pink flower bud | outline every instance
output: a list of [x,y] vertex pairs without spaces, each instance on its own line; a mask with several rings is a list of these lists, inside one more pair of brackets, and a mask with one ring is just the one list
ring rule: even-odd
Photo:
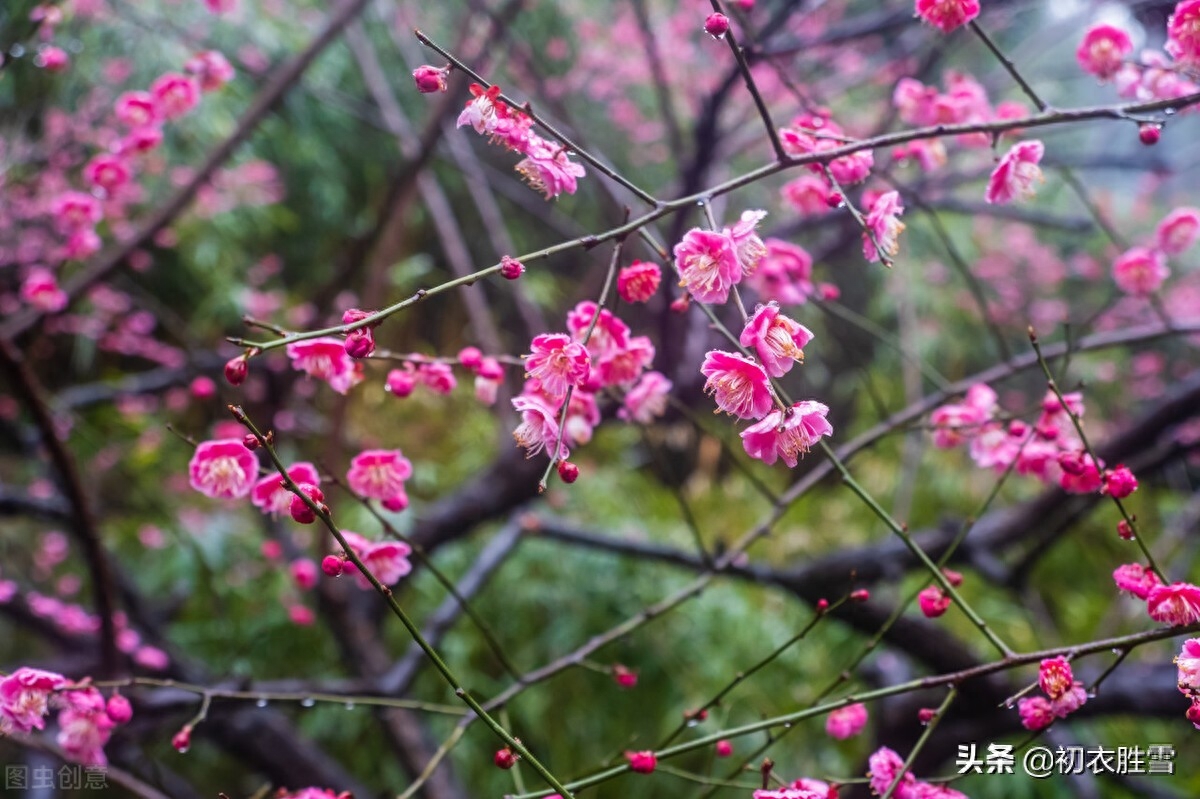
[[733,747],[731,742],[725,738],[717,742],[715,746],[716,754],[717,757],[730,757],[733,752]]
[[705,32],[717,39],[722,39],[729,30],[730,25],[728,17],[721,13],[713,13],[707,17],[704,26]]
[[192,726],[186,725],[178,731],[172,739],[172,745],[180,754],[185,753],[190,749]]
[[324,574],[330,577],[338,577],[343,573],[345,566],[345,561],[341,558],[334,555],[326,555],[321,562],[321,568]]
[[133,714],[132,708],[130,702],[123,696],[119,694],[114,694],[108,701],[106,705],[106,713],[111,720],[117,724],[124,724],[129,722]]
[[362,359],[367,357],[375,351],[375,343],[372,331],[368,328],[361,328],[350,332],[345,339],[344,345],[347,355],[355,359]]
[[501,258],[501,267],[500,272],[503,277],[509,280],[516,280],[524,273],[525,269],[524,264],[506,255]]
[[831,191],[825,198],[826,205],[830,208],[835,209],[840,207],[844,204],[844,199],[841,193],[837,191]]
[[937,715],[937,711],[935,708],[921,708],[918,712],[918,720],[923,725],[928,725]]
[[1200,700],[1197,700],[1189,707],[1185,714],[1188,721],[1192,722],[1197,728],[1200,728]]
[[[316,514],[300,496],[293,495],[290,502],[289,511],[294,521],[303,524],[311,524],[316,520]],[[312,484],[303,483],[298,486],[300,492],[324,510],[323,502],[324,495],[320,488]]]
[[268,560],[273,561],[279,559],[282,555],[282,546],[278,541],[272,540],[268,540],[263,542],[260,549],[262,556]]
[[50,72],[62,72],[68,68],[70,60],[66,52],[57,47],[47,46],[35,57],[35,64],[45,69]]
[[409,396],[413,391],[417,381],[416,374],[413,370],[399,369],[394,369],[389,372],[386,380],[385,389],[390,393],[399,398],[404,398]]
[[482,352],[477,347],[464,347],[458,354],[459,363],[464,367],[472,371],[478,371],[482,364],[483,360]]
[[928,618],[936,618],[944,614],[951,603],[951,598],[945,595],[939,586],[929,586],[918,594],[918,602],[922,613]]
[[298,587],[302,590],[310,590],[316,586],[317,580],[317,568],[315,563],[309,559],[305,558],[293,561],[290,566],[291,576]]
[[412,73],[416,85],[420,93],[433,93],[446,91],[447,86],[445,78],[447,70],[438,68],[428,65],[423,65],[415,69]]
[[670,305],[670,310],[677,313],[683,313],[688,310],[690,303],[690,295],[685,294],[672,301]]
[[188,389],[194,398],[201,399],[210,399],[216,395],[216,385],[211,379],[205,376],[199,376],[193,380]]
[[1161,136],[1161,126],[1156,124],[1144,123],[1139,126],[1138,134],[1140,142],[1148,147],[1157,144]]
[[635,752],[628,751],[624,754],[629,761],[631,771],[638,773],[647,774],[651,773],[655,770],[657,763],[657,758],[653,751],[647,750]]
[[228,383],[234,386],[239,386],[245,381],[248,371],[248,366],[245,357],[239,356],[228,361],[224,367],[224,376]]
[[1122,464],[1105,472],[1102,493],[1107,494],[1117,499],[1123,499],[1131,495],[1138,488],[1138,482],[1130,470]]
[[956,588],[962,585],[963,577],[961,573],[947,568],[943,568],[942,571],[948,583],[952,586]]
[[557,468],[560,477],[564,483],[571,484],[577,480],[579,475],[579,468],[574,464],[567,461],[560,461]]
[[623,688],[632,688],[636,686],[638,678],[636,673],[625,666],[621,664],[614,664],[612,668],[613,677],[617,684]]
[[870,592],[866,589],[860,589],[853,592],[849,595],[849,600],[856,602],[865,602],[869,600],[870,596]]
[[257,449],[260,445],[258,438],[252,434],[246,434],[243,438],[242,443],[245,448],[252,451]]
[[820,598],[816,604],[815,609],[818,614],[822,614],[826,612],[829,608],[829,604],[828,600],[824,598]]
[[507,747],[497,751],[494,755],[494,764],[501,769],[507,770],[513,768],[518,760],[518,756]]
[[1134,534],[1132,527],[1126,520],[1119,520],[1117,527],[1117,531],[1120,538],[1124,540],[1133,540]]

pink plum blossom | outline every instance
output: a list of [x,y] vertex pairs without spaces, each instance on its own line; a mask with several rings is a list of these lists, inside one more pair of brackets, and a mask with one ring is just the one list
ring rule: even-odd
[[1182,207],[1173,210],[1160,222],[1155,231],[1156,249],[1169,256],[1179,255],[1194,245],[1200,236],[1200,208]]
[[712,394],[720,411],[742,418],[760,419],[770,411],[773,403],[768,376],[762,366],[739,354],[713,350],[707,353],[701,371],[708,378],[704,389],[706,394]]
[[67,306],[69,298],[65,291],[59,288],[57,281],[53,273],[43,268],[33,268],[27,275],[21,286],[20,293],[22,299],[38,310],[48,313],[55,313],[62,310]]
[[1108,24],[1097,24],[1087,30],[1076,52],[1076,59],[1082,70],[1103,80],[1110,79],[1120,70],[1125,59],[1133,51],[1133,44],[1129,36],[1125,31]]
[[0,681],[0,733],[23,732],[44,729],[44,717],[48,711],[48,703],[51,693],[67,684],[66,678],[57,673],[25,667],[21,667]]
[[400,510],[407,506],[407,497],[404,484],[413,474],[411,462],[405,458],[400,450],[364,450],[354,457],[347,473],[347,481],[352,491],[361,496],[381,500],[388,509]]
[[906,226],[898,220],[904,210],[897,191],[889,191],[881,196],[874,202],[865,218],[866,225],[873,236],[863,235],[863,250],[865,259],[872,262],[881,260],[880,249],[885,257],[893,257],[898,252],[899,236]]
[[[275,516],[288,511],[294,494],[285,487],[282,477],[276,473],[260,478],[254,485],[250,493],[251,503],[265,513]],[[298,462],[287,468],[288,476],[297,484],[319,485],[320,480],[319,474],[313,464],[306,462]]]
[[1128,295],[1144,297],[1155,293],[1170,274],[1161,251],[1135,245],[1117,258],[1112,267],[1112,276],[1118,287]]
[[194,78],[178,73],[171,72],[162,75],[151,84],[150,93],[154,98],[158,112],[165,119],[172,120],[183,116],[193,109],[199,102],[200,86]]
[[656,264],[651,262],[635,261],[630,266],[622,268],[618,274],[617,283],[618,293],[625,302],[631,303],[645,303],[653,296],[658,289],[661,282],[661,268]]
[[587,377],[590,367],[590,357],[586,349],[566,334],[541,334],[534,337],[531,343],[531,354],[525,357],[525,365],[527,376],[539,381],[542,389],[551,399],[564,397],[569,388],[581,382]]
[[1166,51],[1179,62],[1190,65],[1200,63],[1200,0],[1182,0],[1176,6],[1167,23],[1167,41],[1165,47]]
[[1143,600],[1148,598],[1152,590],[1162,584],[1154,571],[1137,563],[1120,565],[1113,573],[1113,578],[1117,588]]
[[327,382],[333,390],[340,394],[345,394],[355,385],[363,380],[362,367],[351,358],[346,352],[343,341],[330,336],[288,343],[286,350],[294,368],[304,372],[310,376]]
[[773,410],[760,421],[746,428],[741,434],[744,448],[748,455],[772,466],[780,456],[791,469],[796,466],[800,458],[821,438],[832,434],[832,427],[826,418],[829,408],[818,402],[809,400],[795,403],[786,415],[781,410]]
[[258,461],[252,452],[245,447],[241,439],[230,439],[207,440],[198,445],[189,464],[189,482],[193,488],[209,497],[230,499],[244,497],[252,491],[258,472]]
[[746,323],[739,339],[741,345],[754,351],[767,373],[773,377],[781,377],[789,371],[796,361],[803,361],[804,356],[803,349],[814,337],[811,331],[780,312],[779,306],[772,302],[759,307]]
[[563,193],[574,194],[577,189],[577,178],[585,176],[586,172],[583,166],[571,161],[564,146],[535,136],[531,135],[524,149],[525,158],[517,164],[515,168],[533,189],[543,193],[547,200],[552,199]]
[[856,703],[832,710],[827,717],[825,726],[827,734],[836,739],[843,740],[853,737],[859,734],[865,726],[868,720],[868,710],[862,703]]
[[747,284],[756,290],[764,301],[776,301],[785,305],[796,305],[805,303],[815,290],[812,280],[812,258],[802,247],[776,238],[769,238],[764,241],[766,251],[756,271],[746,279]]
[[672,382],[658,371],[644,373],[638,381],[624,396],[622,406],[618,411],[618,417],[625,421],[648,424],[665,412],[668,396],[673,386]]
[[936,27],[944,33],[948,33],[978,17],[980,10],[980,0],[916,0],[915,7],[916,13],[923,21]]
[[1159,585],[1151,589],[1146,597],[1148,614],[1153,620],[1173,626],[1184,626],[1200,621],[1200,587],[1187,583],[1177,582],[1169,585]]
[[743,271],[732,239],[724,233],[693,228],[684,235],[683,240],[674,247],[675,262],[681,278],[681,283],[697,301],[709,304],[719,304],[727,301],[731,287],[742,279]]
[[[412,567],[407,557],[411,552],[411,547],[402,541],[389,541],[373,542],[354,532],[343,531],[343,536],[351,549],[382,585],[389,586],[397,582],[411,571]],[[371,589],[372,585],[365,575],[360,572],[355,575],[359,587],[365,590]],[[347,562],[348,568],[354,564]]]
[[1038,165],[1044,153],[1044,145],[1038,139],[1016,143],[1001,160],[990,176],[985,193],[985,201],[990,204],[1003,204],[1030,199],[1036,194],[1036,184],[1042,182],[1043,178]]

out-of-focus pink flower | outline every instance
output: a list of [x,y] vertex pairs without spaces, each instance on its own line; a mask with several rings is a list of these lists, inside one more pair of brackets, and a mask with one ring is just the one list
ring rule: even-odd
[[317,565],[313,560],[306,558],[303,558],[292,561],[289,568],[292,579],[301,590],[311,590],[317,583],[318,578]]
[[985,193],[985,201],[990,204],[1003,204],[1030,199],[1036,194],[1036,184],[1042,182],[1043,178],[1038,165],[1044,153],[1044,145],[1038,139],[1016,143],[1001,160],[990,176]]
[[230,81],[236,76],[235,70],[223,54],[215,50],[208,50],[197,54],[186,63],[184,69],[190,75],[194,76],[203,92],[210,92],[218,90]]
[[204,0],[204,4],[211,13],[218,15],[227,14],[232,12],[237,9],[238,0]]
[[67,305],[69,298],[65,291],[60,289],[53,273],[43,268],[33,268],[27,275],[21,286],[20,293],[22,299],[38,310],[48,313],[56,313],[64,309]]
[[738,260],[732,239],[724,233],[693,228],[684,235],[683,240],[674,247],[675,264],[681,278],[681,283],[697,301],[710,304],[724,303],[728,298],[730,290],[743,277],[743,269]]
[[863,250],[865,259],[872,262],[881,260],[881,256],[875,245],[876,241],[885,256],[892,257],[898,252],[898,238],[906,226],[898,220],[904,210],[897,191],[889,191],[878,198],[872,205],[865,219],[866,224],[874,237],[863,234]]
[[787,415],[778,410],[772,411],[759,421],[741,432],[744,450],[752,457],[772,466],[780,456],[790,468],[794,468],[802,456],[823,437],[832,434],[832,427],[826,418],[829,408],[818,402],[808,400],[794,404]]
[[1156,248],[1167,255],[1179,255],[1194,245],[1200,236],[1200,208],[1182,207],[1173,210],[1160,222],[1155,231]]
[[776,301],[784,305],[803,304],[815,291],[812,281],[812,257],[801,247],[776,238],[769,238],[764,241],[766,251],[755,272],[746,279],[747,283],[757,291],[763,301]]
[[1138,488],[1138,481],[1131,471],[1123,464],[1105,472],[1102,492],[1117,499],[1123,499],[1131,495]]
[[1177,582],[1170,585],[1160,585],[1151,589],[1147,597],[1147,610],[1152,619],[1173,626],[1184,626],[1200,620],[1200,588],[1189,583]]
[[207,440],[198,445],[189,465],[189,482],[193,488],[209,497],[218,498],[240,498],[251,492],[257,477],[258,460],[244,445],[241,439],[232,439]]
[[855,703],[832,711],[827,717],[825,727],[827,734],[836,739],[843,740],[853,737],[859,734],[865,726],[868,720],[868,712],[866,706],[860,703]]
[[1156,292],[1170,274],[1162,252],[1135,245],[1117,258],[1112,267],[1112,276],[1118,287],[1127,294],[1134,296],[1148,296]]
[[588,351],[567,334],[541,334],[534,337],[531,343],[531,353],[524,359],[527,376],[539,381],[542,391],[551,399],[563,398],[569,388],[582,382],[588,375],[591,363]]
[[803,348],[813,339],[813,334],[807,328],[781,313],[778,305],[772,302],[764,305],[760,305],[746,323],[739,339],[741,345],[753,350],[769,375],[773,377],[781,377],[789,371],[797,360],[802,362],[804,358]]
[[1100,470],[1104,463],[1097,465],[1089,454],[1078,451],[1068,451],[1059,453],[1058,464],[1061,470],[1059,478],[1059,484],[1062,489],[1070,493],[1087,494],[1099,491],[1102,486]]
[[[406,557],[411,553],[411,548],[405,543],[398,541],[373,542],[354,532],[342,531],[347,543],[357,556],[380,583],[386,586],[392,585],[411,571],[411,564]],[[372,589],[371,582],[360,572],[355,575],[358,585],[365,590]],[[348,562],[347,567],[353,564]]]
[[1167,23],[1167,40],[1165,50],[1178,61],[1187,64],[1200,63],[1200,0],[1183,0],[1176,5]]
[[908,796],[915,782],[915,778],[912,773],[903,771],[905,761],[894,751],[887,747],[882,747],[869,757],[869,784],[872,791],[879,795],[883,795],[896,780],[897,776],[903,773],[894,795],[898,796]]
[[665,412],[669,393],[674,384],[659,371],[646,372],[624,396],[622,406],[618,411],[618,417],[625,421],[648,424]]
[[657,763],[657,759],[653,751],[647,750],[638,752],[629,751],[624,754],[629,762],[630,771],[646,774],[651,773],[655,770]]
[[105,153],[94,156],[85,166],[83,172],[84,179],[110,194],[129,182],[131,175],[131,171],[125,160],[118,156]]
[[1160,585],[1160,580],[1152,570],[1137,563],[1120,565],[1113,573],[1114,582],[1119,590],[1127,592],[1139,599],[1147,599],[1154,588]]
[[1193,638],[1184,642],[1180,654],[1174,658],[1174,663],[1178,669],[1178,686],[1181,691],[1195,698],[1200,698],[1200,638]]
[[979,0],[916,0],[915,6],[916,14],[926,22],[938,28],[944,33],[948,33],[978,17],[980,10]]
[[55,227],[60,233],[67,234],[86,228],[91,228],[99,222],[103,215],[99,202],[92,196],[81,192],[69,191],[55,197],[51,204],[51,213],[54,217]]
[[612,672],[614,680],[621,688],[629,689],[637,686],[638,678],[636,672],[621,664],[617,663],[612,666]]
[[136,129],[151,125],[158,120],[158,110],[153,97],[150,93],[143,91],[129,91],[121,94],[117,99],[115,105],[115,112],[117,119],[129,128]]
[[408,505],[404,482],[412,476],[413,471],[411,463],[399,450],[365,450],[352,459],[347,475],[347,482],[353,491],[363,497],[379,499],[387,505]]
[[831,210],[826,201],[830,191],[830,187],[828,183],[822,176],[809,174],[796,178],[784,185],[781,190],[782,197],[802,216],[815,216],[827,213]]
[[287,345],[286,350],[294,368],[307,374],[312,377],[328,382],[331,388],[341,394],[345,394],[363,379],[362,367],[346,354],[343,341],[330,337],[323,337],[314,339],[294,342]]
[[65,691],[62,696],[65,706],[58,716],[59,731],[56,740],[71,761],[87,765],[102,766],[108,764],[103,749],[116,723],[108,715],[104,698],[96,689],[90,687],[83,690]]
[[718,408],[722,411],[744,419],[748,418],[759,419],[769,412],[773,403],[768,376],[762,366],[739,354],[713,350],[707,353],[701,371],[706,376],[705,393],[713,395]]
[[449,364],[438,362],[426,362],[418,365],[416,376],[419,381],[435,393],[443,395],[451,393],[457,385],[457,381]]
[[1097,24],[1087,30],[1076,52],[1076,59],[1082,70],[1103,80],[1111,79],[1121,68],[1124,60],[1133,50],[1133,44],[1127,33],[1111,25]]
[[661,282],[661,268],[656,264],[651,262],[635,261],[631,265],[620,270],[617,280],[618,293],[625,302],[632,303],[646,303],[658,289]]
[[41,48],[34,58],[34,63],[50,72],[61,72],[66,70],[70,64],[70,58],[64,50],[58,47],[49,45]]
[[198,104],[200,91],[199,84],[194,78],[178,73],[170,72],[160,76],[151,84],[150,92],[154,99],[158,113],[162,118],[170,120],[176,119],[188,113]]

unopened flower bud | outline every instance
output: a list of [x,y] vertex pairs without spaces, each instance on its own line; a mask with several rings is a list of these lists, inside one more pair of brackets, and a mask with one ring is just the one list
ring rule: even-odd
[[242,443],[245,448],[252,451],[257,449],[260,445],[259,439],[254,434],[246,434],[243,439]]
[[706,20],[704,26],[705,32],[717,39],[722,39],[729,30],[730,25],[728,17],[721,13],[712,13]]
[[566,461],[560,461],[557,468],[560,477],[564,483],[571,484],[577,480],[579,475],[579,468],[573,463]]
[[[298,495],[293,495],[289,508],[292,519],[301,524],[310,524],[315,521],[316,515],[313,509]],[[311,484],[303,483],[298,486],[299,491],[320,507],[324,499],[324,495],[320,488]]]
[[344,345],[347,355],[355,359],[362,359],[367,357],[375,351],[375,343],[371,329],[362,328],[350,332],[345,339]]
[[849,596],[849,600],[856,602],[865,602],[869,600],[870,596],[870,592],[866,589],[860,589],[852,592]]
[[525,269],[524,265],[517,260],[506,255],[501,258],[501,267],[500,272],[503,277],[509,280],[516,280],[524,273]]
[[1120,538],[1124,540],[1133,540],[1134,534],[1132,527],[1127,521],[1122,519],[1118,522],[1117,531]]
[[507,770],[513,768],[518,760],[518,756],[510,748],[506,747],[496,752],[493,759],[496,766],[502,769]]
[[717,757],[728,757],[732,755],[733,751],[732,743],[726,739],[718,740],[715,746]]
[[428,65],[423,65],[412,71],[415,84],[421,93],[433,93],[446,91],[447,85],[445,80],[447,69],[441,69]]
[[244,356],[239,356],[227,362],[224,368],[224,375],[227,382],[234,386],[239,386],[245,381],[248,371],[248,367],[247,362]]
[[919,722],[923,725],[927,725],[937,716],[937,710],[933,708],[921,708],[918,712],[918,716]]
[[341,575],[345,568],[345,561],[340,557],[333,555],[326,555],[321,562],[321,568],[324,574],[330,577],[337,577]]
[[172,739],[172,745],[180,754],[185,753],[190,749],[192,727],[189,725],[184,725],[175,735]]
[[1161,125],[1146,123],[1139,126],[1138,134],[1140,142],[1148,147],[1157,144],[1161,136]]
[[119,694],[114,694],[108,701],[106,705],[106,713],[111,720],[117,724],[125,724],[131,720],[133,713],[131,705],[127,698]]

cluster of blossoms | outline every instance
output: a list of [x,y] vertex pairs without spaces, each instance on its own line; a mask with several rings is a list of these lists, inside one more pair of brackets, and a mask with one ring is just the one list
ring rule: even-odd
[[124,696],[115,694],[107,699],[95,688],[84,683],[76,685],[60,674],[26,667],[22,667],[0,681],[0,735],[25,734],[45,729],[45,718],[53,707],[58,709],[57,724],[59,729],[56,740],[69,760],[86,765],[106,766],[107,760],[103,749],[115,727],[132,719],[132,706]]
[[[193,488],[211,498],[239,499],[248,495],[253,505],[266,514],[274,516],[286,512],[298,523],[311,524],[317,518],[309,504],[287,488],[282,476],[274,473],[259,478],[259,463],[250,446],[257,447],[257,440],[250,436],[242,440],[230,438],[205,441],[198,445],[189,465],[189,480]],[[398,450],[364,450],[352,458],[345,480],[351,491],[363,498],[379,500],[386,509],[397,512],[409,506],[404,484],[413,474],[411,462]],[[373,542],[356,533],[343,531],[348,544],[355,554],[383,584],[392,585],[412,570],[407,557],[412,551],[407,544],[397,541]],[[297,462],[286,469],[288,476],[313,503],[325,510],[320,474],[310,462]],[[292,564],[293,577],[301,588],[311,588],[315,583],[315,569],[310,561],[297,561]],[[329,576],[339,576],[344,568],[345,557],[329,556],[321,565]],[[365,589],[372,588],[365,575],[358,574],[358,583]]]
[[[544,194],[547,199],[552,199],[563,193],[574,194],[577,188],[577,179],[585,175],[584,167],[570,160],[566,147],[545,139],[533,131],[533,120],[528,114],[513,108],[500,99],[501,87],[494,85],[487,89],[473,82],[469,88],[473,97],[458,117],[457,126],[469,125],[479,134],[488,136],[490,141],[525,156],[515,167],[532,188]],[[421,91],[445,90],[444,77],[437,78],[430,71],[432,67],[424,67],[413,73]]]
[[1200,237],[1200,209],[1189,207],[1181,207],[1175,209],[1160,221],[1155,231],[1154,240],[1147,245],[1131,247],[1118,257],[1112,266],[1112,277],[1119,288],[1129,296],[1146,297],[1156,293],[1170,273],[1167,263],[1168,257],[1180,255],[1194,245]]
[[[789,126],[780,129],[779,134],[784,150],[789,156],[798,157],[817,154],[843,146],[849,140],[840,126],[832,120],[828,109],[819,109],[815,112],[801,114],[793,118]],[[866,180],[875,164],[872,150],[864,149],[834,159],[828,163],[828,171],[841,186],[856,185]],[[808,164],[808,169],[821,179],[827,200],[833,190],[824,177],[824,169],[821,163]]]
[[1043,660],[1040,664],[1038,684],[1045,695],[1023,698],[1019,701],[1018,708],[1023,726],[1032,731],[1040,730],[1075,711],[1086,702],[1088,695],[1081,682],[1075,680],[1069,662],[1062,656]]
[[1180,654],[1173,660],[1178,669],[1178,689],[1190,700],[1191,704],[1187,712],[1187,719],[1193,723],[1196,728],[1200,730],[1200,639],[1193,638],[1186,641],[1183,645]]
[[900,778],[892,795],[898,799],[967,799],[966,795],[943,784],[936,784],[919,780],[909,771],[904,771],[904,761],[895,751],[887,747],[882,747],[869,757],[869,784],[872,791],[881,796],[885,794],[890,786]]
[[1189,78],[1200,63],[1200,1],[1184,0],[1177,4],[1167,23],[1165,51],[1144,50],[1138,60],[1132,60],[1133,42],[1128,32],[1109,24],[1098,24],[1086,31],[1076,51],[1076,59],[1081,69],[1105,82],[1112,81],[1121,97],[1139,101],[1178,98],[1200,90],[1200,84]]
[[[813,338],[812,332],[781,312],[776,302],[759,305],[745,323],[738,342],[754,356],[715,350],[708,352],[700,370],[706,376],[705,392],[713,395],[719,411],[744,419],[759,420],[740,433],[745,451],[751,456],[772,465],[781,457],[791,468],[821,438],[833,432],[826,418],[828,407],[816,401],[801,401],[786,409],[778,402],[769,379],[784,376],[797,361],[804,361],[803,349]],[[736,225],[721,232],[692,228],[674,248],[675,262],[681,281],[695,300],[708,304],[725,302],[734,286],[756,271],[769,250],[754,230],[766,212],[745,211]]]
[[863,730],[868,720],[868,712],[864,704],[856,703],[831,711],[826,720],[826,733],[835,739],[844,740],[856,736]]
[[944,33],[948,33],[978,17],[981,11],[979,0],[916,0],[915,5],[916,14],[925,22],[939,29]]
[[1126,466],[1106,469],[1085,451],[1071,416],[1082,418],[1084,414],[1083,398],[1079,393],[1065,394],[1066,408],[1053,391],[1048,391],[1042,403],[1042,412],[1033,426],[1015,418],[1006,425],[997,418],[999,409],[996,392],[984,384],[977,384],[969,389],[963,401],[941,406],[933,411],[930,418],[935,446],[949,449],[968,443],[971,456],[978,466],[1002,472],[1013,466],[1018,474],[1035,476],[1044,483],[1058,486],[1070,493],[1086,494],[1100,491],[1119,499],[1129,496],[1137,487],[1137,481]]
[[1113,579],[1118,589],[1146,602],[1147,612],[1151,619],[1172,626],[1185,626],[1200,621],[1200,587],[1184,582],[1163,584],[1159,576],[1153,569],[1137,563],[1120,565],[1113,573]]
[[[65,175],[57,173],[69,164],[57,157],[30,201],[13,207],[18,219],[49,216],[54,238],[40,243],[36,235],[23,235],[24,239],[17,247],[17,263],[28,263],[19,295],[26,304],[44,312],[60,312],[67,304],[67,295],[58,287],[58,277],[51,265],[89,257],[101,248],[101,238],[96,228],[106,219],[115,233],[126,227],[129,206],[143,199],[137,176],[146,168],[147,155],[162,143],[164,124],[184,116],[198,104],[202,93],[217,90],[235,75],[222,53],[207,50],[188,61],[183,72],[168,72],[155,79],[147,90],[126,91],[117,98],[112,113],[116,125],[100,125],[90,144],[99,145],[101,149],[82,165],[79,174],[83,189],[71,188]],[[45,67],[50,68],[53,59],[52,47],[41,54]],[[66,68],[65,60],[57,68]],[[26,224],[18,230],[30,230]]]
[[[672,382],[661,373],[647,370],[654,358],[655,348],[647,336],[632,336],[629,327],[609,310],[599,308],[595,302],[582,301],[566,315],[566,333],[548,333],[535,336],[525,357],[526,381],[520,394],[511,401],[521,417],[521,423],[513,432],[514,439],[531,456],[546,449],[553,460],[565,462],[572,447],[587,443],[601,419],[597,394],[606,390],[624,392],[618,416],[632,423],[647,424],[664,412]],[[621,271],[625,277],[623,295],[631,299],[648,298],[647,289],[659,285],[658,266],[638,262]]]

